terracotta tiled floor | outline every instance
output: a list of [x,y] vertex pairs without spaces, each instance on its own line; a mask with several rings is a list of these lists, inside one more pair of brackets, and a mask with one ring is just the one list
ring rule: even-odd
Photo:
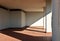
[[9,29],[1,30],[0,33],[0,41],[53,41],[51,40],[52,34],[53,33],[46,33],[45,34],[44,29],[37,27],[28,27],[30,28],[22,29],[17,28],[15,29]]

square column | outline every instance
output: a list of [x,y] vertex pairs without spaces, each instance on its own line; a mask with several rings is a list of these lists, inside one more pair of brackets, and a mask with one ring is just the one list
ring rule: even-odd
[[52,35],[53,33],[52,37],[52,41],[60,41],[60,0],[52,0],[52,28],[53,32]]

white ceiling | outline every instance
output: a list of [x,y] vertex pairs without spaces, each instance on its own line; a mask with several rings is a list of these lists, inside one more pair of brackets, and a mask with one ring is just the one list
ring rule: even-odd
[[13,8],[18,9],[22,9],[28,11],[40,11],[44,9],[42,8],[46,6],[46,4],[45,0],[0,0],[0,4],[4,6],[12,9],[12,8],[15,9]]

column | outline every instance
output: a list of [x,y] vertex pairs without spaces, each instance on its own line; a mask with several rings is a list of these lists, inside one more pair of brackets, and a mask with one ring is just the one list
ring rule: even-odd
[[52,35],[53,33],[52,40],[53,41],[60,41],[60,0],[52,0],[52,28],[53,32]]
[[21,27],[27,26],[26,25],[26,19],[25,12],[21,11]]
[[44,27],[46,32],[52,32],[51,22],[52,18],[51,20],[52,16],[51,4],[51,0],[46,0],[46,4],[45,11],[44,22]]

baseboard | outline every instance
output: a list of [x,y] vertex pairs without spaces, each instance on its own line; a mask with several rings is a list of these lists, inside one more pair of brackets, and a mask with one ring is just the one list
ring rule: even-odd
[[13,28],[25,29],[31,27],[35,27],[39,28],[44,29],[44,26],[26,26],[22,27],[8,27],[0,30],[9,29],[15,29]]
[[39,27],[44,28],[44,26],[25,26],[28,27]]
[[9,29],[7,28],[9,27],[0,29],[0,32],[2,30]]

